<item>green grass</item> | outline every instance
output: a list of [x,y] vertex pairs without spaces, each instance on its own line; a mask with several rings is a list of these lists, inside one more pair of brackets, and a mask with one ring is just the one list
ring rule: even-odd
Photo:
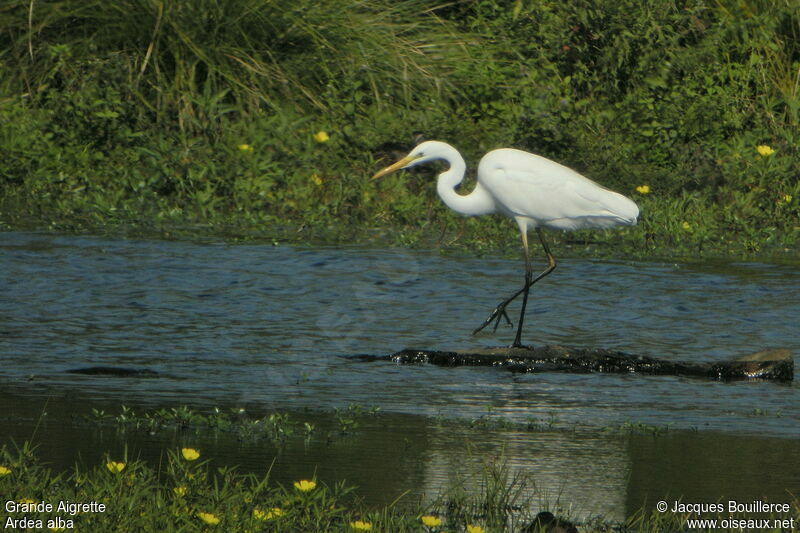
[[[576,523],[573,513],[582,512],[558,498],[554,502],[536,490],[536,480],[521,473],[513,474],[503,459],[484,459],[476,470],[461,470],[439,494],[430,494],[419,500],[400,492],[389,505],[367,505],[359,498],[359,489],[343,481],[329,485],[312,478],[313,484],[277,483],[267,472],[243,473],[235,468],[214,466],[217,461],[226,459],[194,448],[165,448],[159,458],[143,461],[130,454],[127,447],[116,455],[108,455],[97,464],[86,464],[84,459],[67,471],[53,471],[29,442],[18,447],[6,445],[0,448],[0,491],[8,502],[52,503],[53,510],[23,508],[19,511],[0,508],[0,519],[5,525],[8,519],[42,520],[42,526],[58,525],[93,531],[267,531],[340,532],[356,531],[355,522],[369,523],[373,532],[468,532],[467,526],[480,527],[486,532],[522,532],[534,519],[534,510],[548,510]],[[97,410],[74,423],[118,428],[122,437],[132,431],[151,435],[176,430],[215,439],[222,433],[235,435],[238,440],[255,441],[266,439],[280,448],[307,445],[310,439],[321,439],[329,443],[375,424],[383,425],[378,410],[354,404],[330,413],[330,424],[316,419],[323,431],[299,417],[276,413],[255,419],[242,409],[200,411],[185,407],[137,412],[124,406],[115,414]],[[599,515],[578,524],[581,532],[657,532],[686,530],[686,520],[699,515],[688,512],[661,512],[647,507],[634,512],[622,522],[611,522]],[[488,415],[477,420],[439,422],[479,431],[503,429],[574,432],[588,429],[562,424],[555,417],[516,425]],[[657,438],[669,428],[629,422],[601,430],[619,434],[646,434]],[[749,520],[762,515],[728,511],[698,514],[703,518]],[[792,500],[790,512],[771,513],[767,518],[800,521],[800,501]],[[96,502],[94,509],[74,514],[69,508],[58,510],[59,502],[79,504]],[[422,516],[436,517],[440,525],[424,526]],[[724,527],[720,529],[692,528],[696,531],[735,531]],[[475,453],[468,444],[460,453]],[[106,505],[101,512],[96,504]]]
[[[213,460],[192,455],[193,449],[167,450],[157,468],[130,457],[109,457],[104,464],[73,468],[72,472],[56,474],[44,466],[28,444],[16,449],[3,448],[0,453],[0,485],[5,499],[19,503],[51,503],[54,509],[41,512],[28,508],[10,512],[6,506],[0,513],[3,523],[10,519],[42,520],[43,527],[49,527],[47,520],[72,520],[75,528],[94,531],[288,531],[321,532],[354,531],[356,521],[370,523],[372,531],[417,532],[466,531],[466,525],[481,526],[486,531],[502,531],[527,518],[520,515],[517,499],[525,486],[519,479],[507,480],[508,474],[502,467],[487,470],[481,479],[468,481],[483,486],[476,497],[468,495],[465,487],[454,488],[428,505],[404,501],[401,493],[393,504],[380,508],[368,508],[354,496],[354,488],[340,484],[329,486],[315,480],[299,480],[288,487],[270,481],[268,472],[262,476],[238,473],[235,469],[213,468]],[[60,502],[104,504],[105,510],[76,514],[57,510]],[[440,525],[427,527],[422,520],[423,516],[436,518]]]
[[[153,435],[170,431],[189,431],[196,435],[221,434],[233,435],[239,441],[256,441],[265,440],[276,446],[295,446],[317,439],[326,442],[358,432],[365,428],[385,424],[377,407],[365,407],[354,403],[345,408],[336,408],[330,413],[324,413],[324,424],[316,423],[314,417],[306,417],[277,411],[261,416],[254,416],[240,408],[224,410],[217,407],[207,412],[184,406],[139,412],[123,405],[117,414],[95,409],[91,413],[78,419],[79,423],[91,426],[112,427],[122,431],[138,431]],[[546,418],[530,418],[525,421],[513,421],[490,410],[484,415],[470,419],[456,419],[450,420],[439,417],[431,418],[437,426],[486,431],[511,430],[527,432],[596,433],[599,429],[602,433],[625,435],[633,434],[662,435],[670,431],[669,425],[659,426],[632,421],[599,427],[586,423],[564,422],[553,412]],[[782,416],[760,409],[748,412],[748,416]]]
[[[574,253],[601,253],[606,244],[624,248],[626,255],[796,257],[800,225],[800,172],[797,136],[800,78],[800,7],[796,2],[612,1],[554,4],[542,1],[478,2],[436,6],[418,0],[259,2],[255,0],[204,0],[187,9],[178,3],[155,0],[104,2],[13,0],[0,10],[0,190],[0,225],[7,228],[98,229],[135,227],[142,231],[197,224],[244,236],[285,231],[297,240],[369,240],[377,227],[395,245],[461,247],[476,251],[517,250],[513,226],[498,217],[463,220],[441,204],[433,189],[433,171],[400,174],[372,184],[368,176],[414,144],[415,132],[452,143],[464,153],[473,171],[479,157],[493,147],[514,146],[554,158],[635,199],[643,209],[639,226],[615,232],[588,232],[559,239],[561,244],[592,240],[604,245],[572,246]],[[760,156],[756,146],[772,146],[773,155]],[[314,140],[320,130],[328,133],[328,142]],[[636,192],[644,184],[651,193]]]
[[81,423],[97,426],[110,426],[120,430],[145,431],[152,435],[168,431],[191,431],[197,434],[231,434],[241,441],[253,441],[266,440],[277,446],[285,445],[289,439],[301,438],[307,443],[312,439],[319,438],[329,442],[334,436],[346,435],[359,429],[365,421],[376,418],[379,414],[379,408],[373,407],[367,408],[354,403],[345,408],[334,408],[332,418],[335,422],[321,431],[311,419],[301,419],[287,413],[275,412],[259,417],[254,417],[241,408],[224,410],[217,407],[209,412],[204,412],[184,406],[139,412],[123,405],[117,415],[104,410],[92,409],[91,415],[85,415],[80,419]]
[[[299,480],[287,486],[272,482],[268,472],[262,475],[243,474],[232,468],[214,468],[214,460],[193,449],[165,450],[162,460],[155,466],[125,455],[107,458],[102,464],[77,466],[69,472],[55,473],[46,467],[34,448],[26,443],[19,448],[0,448],[0,489],[6,502],[0,512],[0,520],[11,527],[73,528],[89,531],[221,531],[342,532],[357,531],[357,521],[368,525],[373,532],[466,532],[471,525],[487,532],[520,531],[533,521],[528,510],[530,502],[524,494],[531,486],[532,480],[510,475],[504,465],[488,464],[479,475],[456,481],[442,494],[427,504],[404,501],[402,493],[392,504],[378,508],[365,506],[355,495],[356,488],[342,483],[329,486],[316,480]],[[692,513],[663,513],[642,509],[621,524],[608,524],[598,518],[580,526],[583,532],[649,532],[684,531],[686,519],[697,517]],[[752,520],[755,515],[724,511],[719,513],[703,513],[704,518]],[[773,513],[767,518],[800,521],[800,502],[794,500],[789,513]],[[732,527],[719,529],[692,529],[698,531],[735,531]],[[425,526],[422,517],[429,517],[436,525]]]

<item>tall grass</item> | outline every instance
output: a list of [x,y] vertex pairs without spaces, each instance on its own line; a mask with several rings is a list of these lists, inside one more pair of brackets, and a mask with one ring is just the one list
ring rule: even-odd
[[[412,143],[416,132],[456,144],[473,167],[483,153],[499,146],[515,146],[558,160],[642,203],[642,225],[619,235],[635,251],[697,253],[721,248],[753,254],[768,248],[791,254],[800,236],[800,153],[797,130],[800,99],[800,3],[759,0],[583,1],[555,4],[541,0],[462,2],[439,5],[421,0],[298,0],[292,3],[250,0],[124,0],[120,2],[13,0],[0,7],[0,150],[0,212],[13,225],[29,214],[41,222],[93,225],[131,221],[201,221],[242,225],[287,223],[305,228],[342,224],[397,227],[398,242],[413,243],[429,235],[486,248],[513,241],[496,221],[462,221],[439,204],[428,175],[396,176],[376,185],[365,178]],[[330,142],[313,141],[320,129],[329,134]],[[758,145],[770,145],[773,155],[759,155]],[[651,193],[635,192],[647,184]]]
[[181,127],[216,120],[218,116],[202,116],[213,103],[224,111],[251,112],[286,108],[326,110],[343,103],[336,97],[357,87],[362,93],[361,105],[408,105],[417,93],[439,92],[447,86],[448,64],[463,55],[463,37],[455,35],[451,25],[439,19],[429,3],[419,0],[392,2],[377,0],[299,0],[292,2],[253,0],[200,0],[193,2],[162,0],[124,0],[115,2],[66,0],[47,2],[28,0],[12,2],[2,10],[6,29],[0,40],[17,72],[5,80],[5,91],[25,90],[33,98],[46,96],[49,91],[62,91],[88,70],[98,69],[113,77],[106,79],[160,121],[172,124],[176,118]]

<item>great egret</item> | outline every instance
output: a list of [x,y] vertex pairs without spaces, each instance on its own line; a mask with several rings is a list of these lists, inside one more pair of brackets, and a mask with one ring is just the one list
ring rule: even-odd
[[[435,160],[444,160],[451,167],[437,176],[437,192],[447,206],[461,215],[472,216],[499,213],[514,219],[520,228],[525,266],[525,281],[523,287],[501,302],[473,333],[478,332],[495,320],[495,331],[502,317],[512,326],[505,309],[507,305],[522,293],[523,299],[516,335],[513,347],[521,347],[521,334],[530,287],[555,269],[556,261],[545,240],[542,229],[571,230],[590,228],[608,228],[620,225],[632,225],[636,223],[639,212],[638,206],[629,198],[605,188],[565,166],[543,157],[516,149],[504,148],[491,151],[479,161],[477,185],[470,194],[460,195],[454,190],[464,179],[466,164],[458,151],[448,144],[438,141],[427,141],[418,145],[405,157],[374,174],[373,180],[399,170]],[[548,260],[548,266],[537,276],[533,277],[528,245],[527,232],[532,228],[536,230]]]

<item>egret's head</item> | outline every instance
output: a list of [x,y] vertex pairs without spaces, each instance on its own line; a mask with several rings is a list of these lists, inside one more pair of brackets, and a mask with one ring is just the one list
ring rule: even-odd
[[442,158],[442,155],[438,149],[439,145],[444,144],[436,141],[426,141],[417,146],[406,156],[395,163],[377,172],[371,179],[373,180],[377,179],[401,169],[409,168],[418,164]]

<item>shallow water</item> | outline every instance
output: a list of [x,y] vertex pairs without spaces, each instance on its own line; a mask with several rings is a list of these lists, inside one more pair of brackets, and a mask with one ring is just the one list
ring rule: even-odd
[[[484,368],[445,368],[357,362],[345,356],[357,354],[388,354],[406,347],[448,349],[509,344],[514,331],[501,327],[496,334],[470,335],[499,300],[522,282],[520,260],[442,256],[437,253],[351,247],[319,248],[227,243],[120,239],[9,232],[0,234],[0,344],[2,401],[12,412],[25,404],[37,409],[48,396],[81,412],[92,406],[246,406],[249,411],[327,411],[353,403],[380,407],[387,421],[341,450],[306,452],[294,464],[322,465],[363,485],[376,476],[376,468],[394,454],[373,449],[373,463],[361,461],[364,451],[401,434],[420,444],[409,449],[408,475],[397,475],[397,488],[432,492],[463,465],[464,440],[473,438],[486,453],[504,456],[515,468],[540,474],[539,492],[560,494],[584,514],[602,513],[617,518],[646,499],[692,494],[714,502],[731,486],[731,472],[749,471],[747,495],[800,493],[800,397],[797,383],[723,383],[673,377],[549,373],[520,375]],[[567,259],[532,294],[523,342],[612,348],[666,358],[711,361],[737,356],[766,347],[786,347],[800,354],[797,320],[800,315],[800,272],[794,267],[752,263],[677,264]],[[514,422],[551,419],[562,425],[601,427],[629,422],[672,427],[667,436],[628,438],[498,430],[476,434],[432,427],[431,417],[470,420],[487,414]],[[161,375],[153,380],[65,374],[68,369],[98,365],[150,368]],[[6,433],[20,438],[28,428],[9,422]],[[665,487],[666,466],[684,473]],[[618,488],[607,502],[596,493],[608,485]],[[396,493],[371,489],[372,498],[392,500]],[[234,452],[239,464],[252,464],[250,452]],[[70,430],[51,421],[51,432]],[[287,466],[286,476],[300,475]]]

